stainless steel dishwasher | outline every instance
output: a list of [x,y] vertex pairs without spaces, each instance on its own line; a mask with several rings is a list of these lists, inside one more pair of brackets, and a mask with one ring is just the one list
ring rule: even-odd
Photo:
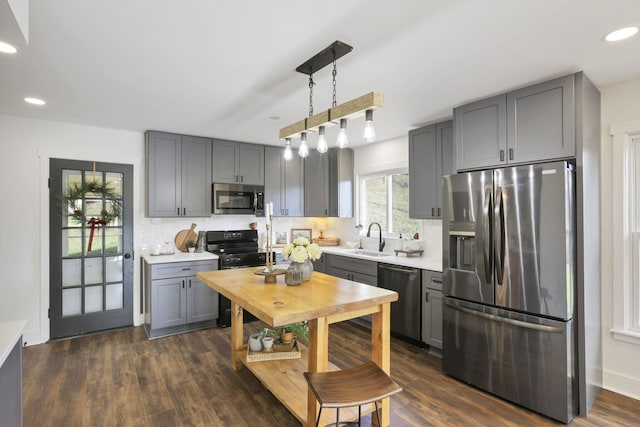
[[391,324],[390,326],[392,334],[419,342],[421,339],[421,271],[418,269],[380,263],[378,265],[378,287],[396,291],[398,294],[398,301],[391,303]]

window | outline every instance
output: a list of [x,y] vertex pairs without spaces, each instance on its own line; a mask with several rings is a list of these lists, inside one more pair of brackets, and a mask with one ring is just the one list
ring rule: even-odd
[[409,174],[405,172],[387,172],[374,175],[370,175],[360,178],[360,217],[363,224],[367,225],[373,222],[379,223],[384,231],[398,233],[409,233],[413,235],[417,228],[417,222],[409,217]]
[[613,137],[613,213],[613,292],[614,326],[612,333],[616,339],[640,345],[640,119],[610,127]]

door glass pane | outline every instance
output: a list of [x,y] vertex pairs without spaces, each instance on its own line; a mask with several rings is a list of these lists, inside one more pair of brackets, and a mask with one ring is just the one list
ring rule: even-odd
[[[78,189],[82,187],[82,172],[78,170],[62,170],[62,181],[63,197],[70,196],[75,192],[78,193]],[[61,207],[63,213],[62,218],[62,227],[78,227],[82,224],[73,216],[74,210],[82,210],[82,198],[73,198],[70,203],[64,203]]]
[[94,286],[85,288],[85,313],[89,313],[103,311],[102,304],[102,286]]
[[62,262],[62,286],[64,287],[81,285],[81,259],[63,259]]
[[112,173],[106,172],[106,186],[112,195],[118,198],[122,198],[122,173]]
[[103,283],[102,258],[85,258],[85,284],[99,283]]
[[123,280],[123,260],[121,256],[111,257],[106,258],[106,282],[117,282]]
[[123,251],[122,246],[123,239],[122,236],[122,228],[107,228],[103,230],[105,235],[105,255],[109,255],[122,254]]
[[119,309],[123,308],[123,283],[118,283],[116,284],[111,284],[106,286],[106,309],[109,310],[115,309]]
[[[100,199],[89,199],[85,201],[85,214],[87,219],[94,217],[100,219],[103,208],[103,201]],[[87,193],[87,198],[91,193]]]
[[87,227],[85,237],[84,252],[86,256],[91,257],[102,256],[102,251],[103,231],[102,227],[96,226],[94,230],[94,233],[92,241],[91,251],[89,253],[89,242],[91,235],[91,227]]
[[62,295],[62,315],[65,316],[81,314],[81,288],[75,288],[73,289],[64,289]]
[[82,233],[80,229],[66,229],[62,231],[62,257],[78,257],[82,255]]
[[[102,172],[85,171],[85,182],[88,187],[93,186],[98,188],[103,187],[103,179]],[[91,192],[87,192],[85,198],[102,198],[102,191],[95,191]]]

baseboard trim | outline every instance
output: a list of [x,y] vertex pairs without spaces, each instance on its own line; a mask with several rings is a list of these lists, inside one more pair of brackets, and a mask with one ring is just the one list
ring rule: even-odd
[[605,370],[604,373],[603,383],[603,388],[634,399],[640,400],[640,378],[633,378],[623,374]]

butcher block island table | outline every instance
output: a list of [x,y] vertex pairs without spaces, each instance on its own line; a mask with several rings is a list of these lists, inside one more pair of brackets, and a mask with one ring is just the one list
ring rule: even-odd
[[[390,304],[399,298],[396,292],[315,272],[310,280],[298,286],[286,286],[281,275],[276,283],[264,283],[264,276],[254,275],[255,267],[248,268],[201,272],[197,274],[198,278],[231,301],[231,368],[238,371],[244,364],[303,425],[314,426],[319,406],[303,377],[302,372],[324,372],[340,369],[328,362],[328,343],[329,325],[368,314],[372,315],[371,341],[372,345],[371,359],[386,373],[390,373]],[[301,321],[309,321],[309,346],[300,359],[247,363],[245,341],[243,335],[243,309],[248,311],[272,327],[280,326]],[[380,406],[382,425],[389,426],[389,398],[385,398]],[[357,408],[341,409],[341,418],[357,418]],[[335,411],[323,410],[323,417]],[[371,410],[363,408],[363,414]]]

